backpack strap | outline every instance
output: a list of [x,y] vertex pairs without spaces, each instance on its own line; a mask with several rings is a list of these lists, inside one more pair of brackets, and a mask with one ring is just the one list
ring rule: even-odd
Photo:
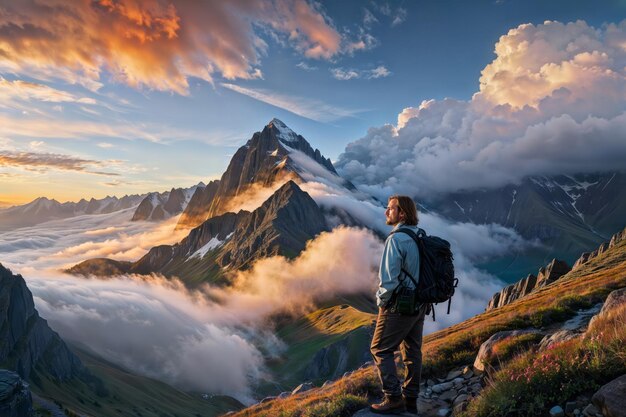
[[[389,236],[396,233],[403,233],[409,235],[413,239],[417,246],[420,262],[423,262],[423,258],[424,259],[422,246],[423,244],[420,239],[422,237],[427,235],[424,230],[420,228],[418,229],[418,233],[416,233],[412,230],[407,228],[399,228],[390,232]],[[433,321],[435,321],[435,311],[433,303],[429,303],[426,312],[427,316],[430,310],[432,313]],[[413,276],[407,271],[403,268],[400,270],[409,277],[417,290],[417,283]]]
[[[411,230],[407,228],[400,228],[390,232],[389,236],[399,232],[409,235],[416,243],[418,247],[418,253],[421,262],[422,255],[421,257],[421,249],[419,243],[419,239],[417,234]],[[417,287],[417,283],[413,275],[403,268],[401,268],[401,271],[410,278],[416,289]],[[419,229],[421,233],[424,230]]]

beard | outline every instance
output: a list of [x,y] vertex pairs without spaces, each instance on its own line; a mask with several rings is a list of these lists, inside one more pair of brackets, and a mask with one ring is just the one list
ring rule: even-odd
[[398,219],[394,219],[387,217],[386,220],[386,224],[392,226],[394,226],[399,223],[399,221]]

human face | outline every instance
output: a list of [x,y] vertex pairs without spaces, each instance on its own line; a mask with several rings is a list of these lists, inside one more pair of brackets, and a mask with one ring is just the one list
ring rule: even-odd
[[386,224],[394,226],[401,222],[404,218],[404,214],[400,210],[397,199],[393,199],[389,201],[389,202],[385,212],[386,220]]

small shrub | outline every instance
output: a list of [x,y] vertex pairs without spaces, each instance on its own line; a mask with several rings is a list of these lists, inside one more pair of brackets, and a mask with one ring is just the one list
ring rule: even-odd
[[496,343],[493,347],[491,356],[486,359],[486,364],[493,369],[498,368],[509,361],[517,355],[527,352],[543,338],[543,334],[531,333],[527,333],[514,337],[510,337]]
[[586,309],[590,308],[593,304],[587,297],[583,297],[579,295],[572,294],[564,297],[557,301],[556,305],[563,308],[567,309],[576,310]]
[[302,413],[302,417],[347,417],[352,415],[356,411],[366,406],[368,401],[365,398],[349,394],[343,394],[332,398],[325,402],[318,403],[308,408]]
[[532,325],[538,328],[545,327],[551,324],[555,323],[562,322],[570,318],[574,315],[574,311],[568,308],[557,305],[556,306],[545,308],[540,308],[535,312],[530,315],[530,321]]

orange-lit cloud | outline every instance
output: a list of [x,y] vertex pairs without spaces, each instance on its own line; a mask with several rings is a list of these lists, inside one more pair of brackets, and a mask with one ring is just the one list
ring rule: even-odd
[[15,100],[25,101],[28,100],[34,100],[57,103],[66,102],[72,102],[84,104],[97,104],[95,99],[87,97],[79,97],[71,93],[53,88],[46,85],[19,80],[7,80],[0,76],[0,96],[2,99],[0,106],[5,107]]
[[0,70],[46,79],[58,78],[96,90],[109,78],[136,88],[143,87],[187,95],[190,77],[195,77],[211,82],[216,73],[228,79],[260,77],[259,58],[267,48],[267,44],[255,34],[255,27],[264,26],[270,28],[308,57],[328,59],[340,52],[341,37],[316,7],[303,0],[267,0],[263,1],[243,0],[198,2],[191,0],[162,1],[158,0],[75,0],[67,1],[48,0],[44,1],[22,1],[4,5],[0,20]]
[[545,99],[560,91],[567,95],[569,101],[584,100],[588,101],[600,97],[605,97],[611,101],[615,99],[622,100],[625,92],[624,55],[626,51],[623,46],[626,39],[626,22],[608,25],[604,30],[598,30],[581,21],[564,24],[559,22],[547,21],[541,25],[525,24],[511,30],[505,35],[501,37],[495,47],[497,58],[483,70],[480,80],[480,92],[476,98],[484,99],[493,104],[506,104],[519,108],[526,105],[536,107]]
[[85,172],[99,175],[112,176],[119,176],[120,174],[108,172],[94,171],[89,169],[104,167],[110,164],[102,161],[90,160],[72,156],[48,153],[22,152],[16,152],[0,151],[0,167],[49,168],[59,169],[69,171]]

